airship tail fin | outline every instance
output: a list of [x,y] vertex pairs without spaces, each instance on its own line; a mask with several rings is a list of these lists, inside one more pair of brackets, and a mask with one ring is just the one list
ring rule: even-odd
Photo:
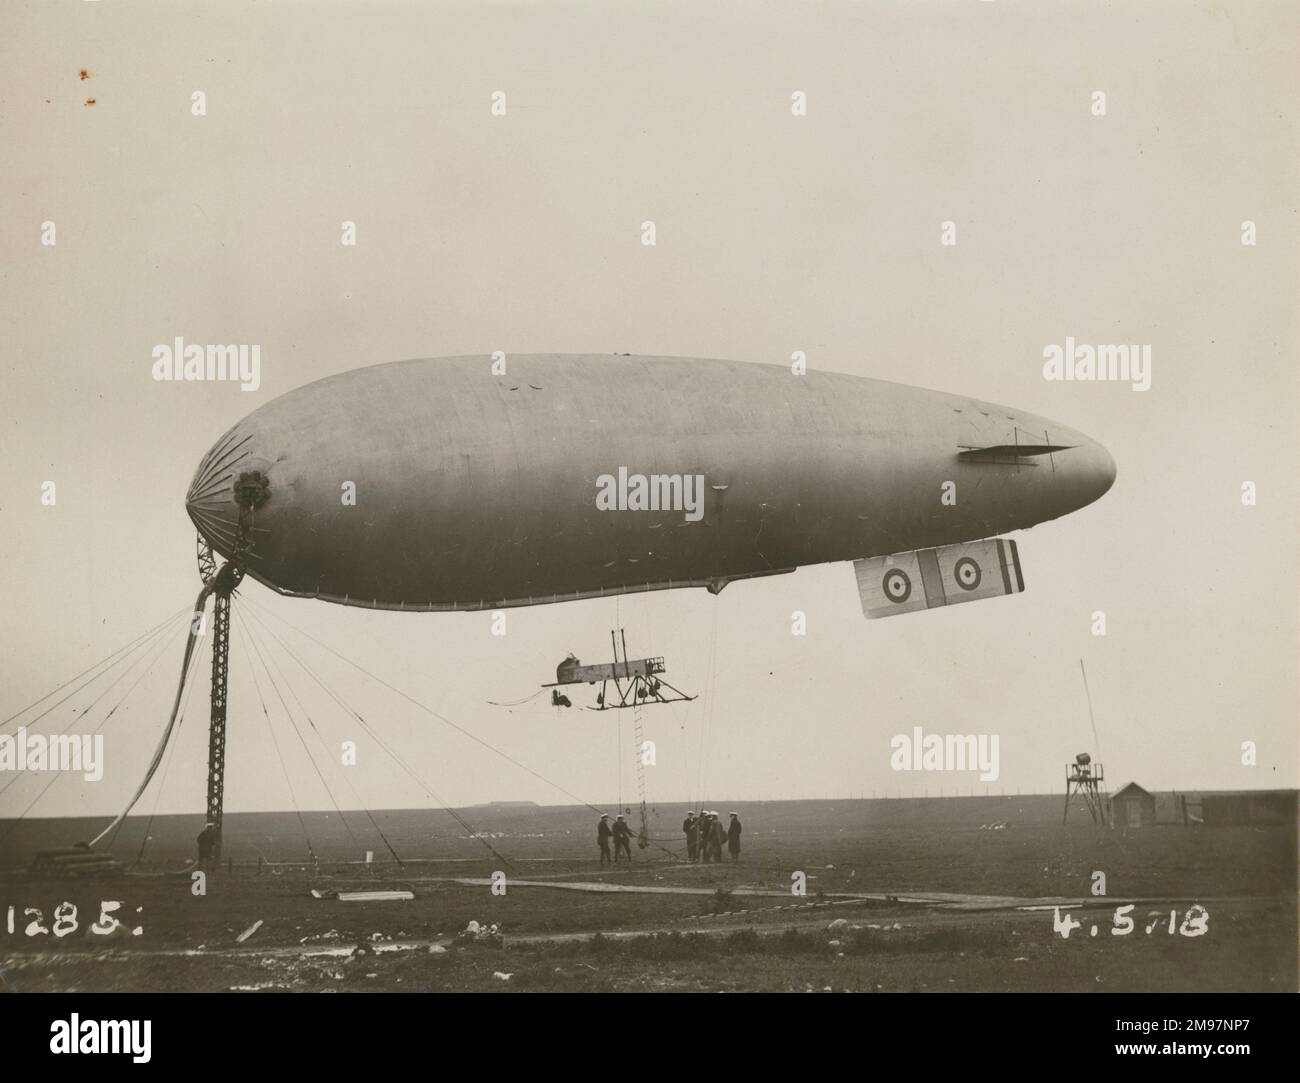
[[988,539],[979,541],[853,561],[861,605],[866,618],[877,618],[1022,592],[1024,584],[1016,541],[1001,539]]
[[982,447],[962,445],[957,457],[961,462],[1020,465],[1033,465],[1022,461],[1059,452],[1072,450],[1073,446],[1069,445],[1041,444],[1018,444],[987,445]]

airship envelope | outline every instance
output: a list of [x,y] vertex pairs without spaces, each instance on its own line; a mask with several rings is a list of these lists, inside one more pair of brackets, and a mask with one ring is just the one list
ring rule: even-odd
[[[951,546],[969,545],[1067,514],[1101,497],[1115,479],[1115,463],[1101,445],[1058,422],[978,400],[873,379],[741,362],[634,356],[511,355],[501,376],[486,356],[404,361],[350,371],[299,388],[258,408],[221,437],[198,467],[186,499],[188,514],[213,550],[230,557],[240,528],[235,486],[256,486],[246,573],[280,593],[387,609],[462,610],[537,604],[637,591],[693,586],[719,590],[730,581],[787,572],[804,565],[898,557],[889,567],[911,567],[917,575],[899,612],[929,607],[922,564],[949,604],[1023,590],[1018,553],[1004,546],[979,549],[978,577]],[[866,586],[859,566],[861,602],[887,613],[894,604],[881,576]]]

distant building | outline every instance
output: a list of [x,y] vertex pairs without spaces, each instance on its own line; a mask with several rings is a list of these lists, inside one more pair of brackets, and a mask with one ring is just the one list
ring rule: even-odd
[[1130,783],[1114,794],[1112,801],[1112,823],[1115,828],[1139,828],[1156,826],[1156,797],[1135,783]]
[[1295,824],[1297,817],[1297,791],[1247,791],[1242,792],[1219,794],[1206,794],[1202,799],[1202,816],[1205,826],[1288,824]]

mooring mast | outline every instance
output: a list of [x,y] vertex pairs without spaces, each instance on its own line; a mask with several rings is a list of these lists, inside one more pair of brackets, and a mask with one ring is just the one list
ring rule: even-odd
[[216,830],[212,854],[214,861],[220,857],[222,833],[226,731],[228,699],[230,622],[232,595],[242,580],[251,544],[254,511],[270,499],[269,481],[261,471],[242,472],[233,487],[234,500],[239,507],[239,519],[235,542],[229,559],[218,571],[211,548],[200,537],[198,558],[201,577],[214,598],[213,615],[211,697],[206,805],[207,822],[213,824]]

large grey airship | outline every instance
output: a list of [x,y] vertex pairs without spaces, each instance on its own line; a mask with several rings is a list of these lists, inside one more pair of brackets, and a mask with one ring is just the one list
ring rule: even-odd
[[742,362],[634,356],[510,355],[502,375],[485,355],[380,364],[323,379],[272,400],[229,429],[200,463],[187,496],[187,511],[203,537],[219,554],[232,554],[240,518],[231,486],[253,477],[262,488],[246,573],[280,593],[360,606],[402,610],[469,610],[550,603],[637,591],[702,586],[716,592],[730,582],[830,562],[853,562],[863,611],[875,617],[1017,592],[1024,586],[1016,542],[996,537],[1067,514],[1101,497],[1116,478],[1114,460],[1097,442],[1054,421],[990,403],[874,379]]

